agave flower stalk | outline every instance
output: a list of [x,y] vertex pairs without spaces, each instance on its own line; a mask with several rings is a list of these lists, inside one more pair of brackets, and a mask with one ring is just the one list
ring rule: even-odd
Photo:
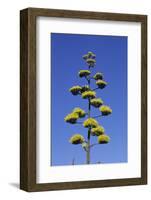
[[[107,86],[107,82],[104,79],[104,77],[102,73],[99,72],[95,73],[92,77],[92,70],[96,65],[96,56],[93,52],[89,52],[83,56],[84,61],[85,61],[88,68],[89,69],[80,70],[78,74],[79,78],[83,78],[84,77],[87,82],[84,86],[80,86],[78,85],[74,86],[69,89],[72,95],[81,95],[82,98],[87,100],[88,104],[87,111],[86,111],[79,107],[74,108],[71,113],[70,113],[64,118],[65,122],[72,124],[82,124],[87,130],[87,135],[84,139],[84,136],[80,134],[75,134],[70,138],[69,142],[74,145],[81,145],[82,149],[86,152],[86,164],[90,164],[91,163],[90,154],[91,148],[98,144],[106,144],[110,141],[110,137],[105,133],[105,130],[102,125],[100,125],[96,118],[104,117],[109,115],[112,113],[112,109],[108,106],[103,104],[105,103],[104,102],[101,98],[97,98],[95,90],[101,89],[101,90],[105,88]],[[93,137],[97,137],[97,143],[95,143],[91,144],[91,136]],[[93,113],[93,109],[97,110],[98,109],[99,114],[94,116],[92,115]],[[97,87],[95,88],[91,88],[91,81],[95,82]],[[84,119],[82,118],[87,118],[82,121],[77,121],[79,120]]]

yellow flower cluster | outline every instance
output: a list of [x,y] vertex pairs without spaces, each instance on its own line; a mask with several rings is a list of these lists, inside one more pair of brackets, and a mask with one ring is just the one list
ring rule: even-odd
[[102,113],[102,115],[108,115],[112,113],[112,109],[108,106],[104,105],[99,108]]
[[103,89],[107,84],[105,81],[101,80],[97,80],[96,83],[97,86],[101,89]]
[[87,128],[94,128],[98,126],[98,122],[94,119],[93,118],[89,118],[87,119],[83,122],[83,126]]
[[73,111],[73,113],[77,113],[79,117],[80,118],[85,117],[86,114],[84,110],[80,108],[75,108]]
[[74,124],[76,123],[78,118],[79,118],[79,115],[76,113],[71,113],[67,115],[64,119],[65,121],[69,123]]
[[79,77],[85,77],[89,76],[91,72],[88,70],[80,70],[79,73]]
[[84,110],[80,108],[76,108],[71,112],[73,113],[68,114],[64,119],[65,121],[69,123],[74,124],[78,121],[76,120],[83,117],[85,117],[86,114]]
[[91,135],[94,136],[98,136],[104,134],[104,128],[102,126],[98,126],[96,127],[91,129]]
[[91,99],[96,97],[96,93],[93,91],[86,91],[82,93],[82,98],[87,99],[91,98],[89,99]]
[[93,98],[95,99],[91,99],[90,104],[95,107],[97,108],[101,106],[103,103],[102,99],[98,98]]
[[101,144],[105,144],[109,142],[110,141],[110,137],[108,135],[102,134],[103,135],[99,135],[98,138],[98,143]]
[[102,80],[103,78],[103,74],[98,72],[99,73],[97,73],[92,77],[96,80]]
[[74,95],[76,95],[80,94],[82,88],[79,86],[74,86],[68,90]]
[[73,135],[70,139],[69,142],[73,144],[80,144],[84,142],[84,137],[83,136],[79,134],[77,134]]

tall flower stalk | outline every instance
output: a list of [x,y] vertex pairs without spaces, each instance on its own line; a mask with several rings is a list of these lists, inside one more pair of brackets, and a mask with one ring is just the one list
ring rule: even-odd
[[[103,74],[99,72],[92,76],[92,70],[96,65],[96,56],[93,52],[89,52],[83,56],[83,58],[87,65],[88,69],[86,70],[80,70],[78,74],[80,78],[85,78],[86,82],[86,85],[82,86],[77,85],[70,88],[69,91],[75,96],[80,95],[83,99],[87,99],[87,102],[88,106],[87,111],[84,110],[78,107],[79,108],[72,109],[74,110],[63,119],[68,123],[73,124],[82,124],[86,129],[87,127],[87,135],[85,138],[83,135],[79,134],[75,134],[69,139],[70,143],[75,144],[73,145],[82,144],[81,145],[83,149],[86,153],[86,164],[90,164],[91,163],[90,158],[90,154],[91,148],[98,144],[106,144],[110,141],[110,137],[105,133],[105,129],[99,123],[96,119],[100,118],[101,117],[109,115],[112,113],[112,109],[109,106],[105,105],[102,99],[96,97],[96,91],[104,89],[107,85],[108,84],[104,80]],[[94,116],[92,114],[92,108],[97,109],[99,110],[99,114]],[[91,137],[94,137],[93,136],[97,137],[97,143],[95,143],[91,144]],[[95,88],[91,88],[91,81],[95,81],[96,85],[96,87]],[[85,119],[82,121],[78,119],[82,119],[83,118]]]

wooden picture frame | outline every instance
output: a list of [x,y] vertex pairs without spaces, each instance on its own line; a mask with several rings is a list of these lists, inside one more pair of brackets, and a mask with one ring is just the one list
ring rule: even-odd
[[[20,11],[20,17],[20,189],[30,192],[36,191],[59,190],[71,189],[92,188],[115,186],[136,185],[147,184],[147,15],[125,14],[112,13],[94,12],[80,11],[64,10],[44,9],[38,8],[28,8]],[[69,182],[47,183],[36,183],[36,19],[38,16],[51,17],[57,17],[74,19],[78,19],[103,20],[126,22],[141,22],[141,177],[139,178],[112,179],[108,180],[95,180],[83,181]]]

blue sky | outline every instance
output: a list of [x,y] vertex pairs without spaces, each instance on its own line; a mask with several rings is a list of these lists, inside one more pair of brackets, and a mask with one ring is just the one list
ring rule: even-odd
[[[80,34],[73,34],[51,33],[50,37],[51,37],[51,80],[52,85],[51,90],[52,109],[51,114],[51,121],[52,125],[51,132],[51,152],[52,160],[50,161],[51,165],[70,165],[73,159],[75,160],[75,164],[85,164],[86,160],[86,152],[82,149],[81,145],[73,145],[69,143],[69,140],[72,135],[78,133],[86,137],[87,135],[87,129],[80,125],[74,125],[64,122],[64,117],[76,107],[80,107],[86,110],[87,108],[87,101],[78,96],[73,96],[68,89],[75,85],[83,85],[87,84],[85,78],[78,78],[78,70],[87,69],[87,66],[82,58],[83,55],[90,51],[96,54],[96,66],[92,70],[92,74],[99,72],[103,73],[104,79],[108,84],[107,87],[101,90],[97,90],[97,97],[101,97],[105,104],[110,106],[113,111],[111,115],[98,119],[99,123],[104,127],[106,132],[111,138],[110,143],[95,146],[91,150],[91,163],[95,163],[99,162],[106,163],[112,163],[127,162],[127,42],[128,44],[127,37],[123,36],[84,35]],[[92,112],[95,115],[100,114],[99,110],[93,107]],[[91,142],[97,142],[97,137],[91,137]],[[95,89],[95,81],[91,84]]]

